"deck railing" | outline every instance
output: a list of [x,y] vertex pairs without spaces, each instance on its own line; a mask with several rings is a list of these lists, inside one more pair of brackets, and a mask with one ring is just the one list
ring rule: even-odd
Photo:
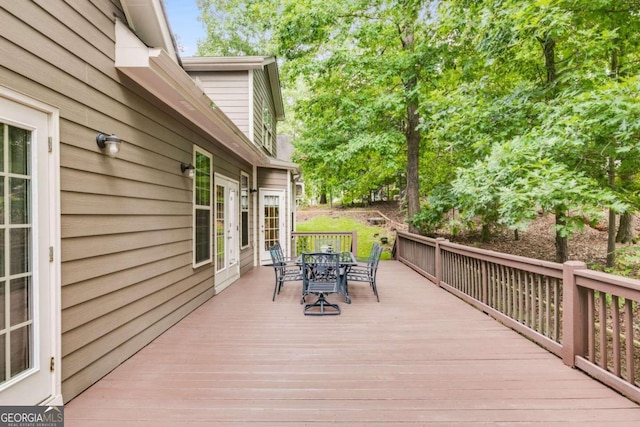
[[494,252],[452,243],[444,239],[433,239],[398,230],[396,241],[396,258],[414,269],[430,280],[527,337],[563,359],[565,364],[582,370],[640,404],[640,342],[634,338],[640,334],[640,281],[589,270],[584,263],[572,261],[562,264]]
[[290,247],[292,252],[291,256],[297,256],[304,252],[308,252],[319,251],[326,247],[330,246],[334,252],[341,252],[346,251],[354,253],[357,257],[357,231],[350,231],[348,232],[292,232],[292,242]]

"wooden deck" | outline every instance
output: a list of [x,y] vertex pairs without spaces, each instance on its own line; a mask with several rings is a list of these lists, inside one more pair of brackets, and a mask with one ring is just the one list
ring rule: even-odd
[[[266,267],[257,268],[197,310],[77,398],[65,405],[65,427],[188,426],[354,426],[551,425],[640,426],[640,407],[577,370],[566,367],[561,360],[443,290],[396,261],[382,261],[378,270],[379,304],[367,284],[355,284],[350,288],[353,304],[341,304],[341,316],[304,317],[300,303],[300,286],[286,282],[284,291],[272,303],[273,271]],[[328,299],[341,302],[335,294]]]

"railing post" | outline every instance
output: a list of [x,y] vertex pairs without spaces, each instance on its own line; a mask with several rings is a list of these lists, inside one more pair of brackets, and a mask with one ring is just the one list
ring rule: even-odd
[[587,300],[585,291],[579,289],[576,283],[575,271],[587,268],[585,262],[575,261],[568,261],[563,264],[563,322],[562,329],[563,333],[562,346],[562,357],[565,364],[571,367],[575,367],[575,355],[585,356],[586,351],[587,338],[586,333],[586,312]]
[[435,269],[436,285],[441,287],[442,275],[442,260],[440,244],[447,241],[445,238],[436,238],[435,245]]
[[356,258],[358,255],[357,250],[358,252],[357,245],[357,231],[355,230],[353,231],[352,232],[352,243],[351,241],[352,248],[352,252]]

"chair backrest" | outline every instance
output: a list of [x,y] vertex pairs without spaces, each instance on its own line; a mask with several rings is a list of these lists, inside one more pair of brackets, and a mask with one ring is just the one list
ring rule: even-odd
[[274,268],[275,267],[283,266],[285,264],[284,261],[284,254],[281,246],[279,242],[277,242],[272,246],[271,246],[269,250],[272,260]]
[[315,249],[316,253],[321,252],[341,252],[340,239],[336,238],[317,238],[315,241]]
[[303,281],[310,292],[314,292],[315,288],[323,289],[324,292],[337,292],[340,284],[340,264],[339,253],[302,253],[302,259]]
[[378,244],[379,243],[374,242],[371,247],[370,252],[368,256],[367,261],[368,263],[372,263],[374,260],[376,256],[378,248],[382,247]]
[[383,248],[379,243],[373,243],[370,252],[367,262],[367,266],[370,272],[370,273],[374,274],[377,269]]
[[383,251],[383,247],[375,242],[373,249],[372,247],[373,257],[371,264],[371,266],[374,272],[376,271],[380,260],[382,251]]

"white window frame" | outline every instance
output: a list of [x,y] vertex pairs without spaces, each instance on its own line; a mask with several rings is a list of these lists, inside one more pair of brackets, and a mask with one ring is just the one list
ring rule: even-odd
[[[43,112],[48,115],[48,127],[46,131],[49,137],[49,152],[48,159],[40,158],[36,161],[48,161],[48,176],[38,176],[36,169],[35,180],[47,180],[49,184],[48,199],[49,199],[48,218],[49,235],[44,235],[37,229],[32,241],[42,245],[49,245],[49,253],[53,258],[48,264],[47,274],[49,282],[50,302],[48,319],[42,319],[39,307],[39,301],[34,301],[34,319],[43,328],[48,328],[50,336],[49,342],[51,354],[42,353],[39,343],[35,343],[34,354],[53,358],[57,367],[62,358],[61,339],[62,332],[61,323],[61,236],[60,179],[60,114],[58,108],[42,102],[21,93],[0,85],[0,97],[16,103],[22,104],[26,107]],[[44,405],[63,405],[61,369],[56,368],[51,374],[51,396],[39,404]],[[35,200],[32,208],[36,213],[40,211],[38,204]],[[37,254],[34,254],[34,265],[38,263]],[[42,273],[34,271],[34,277]],[[50,369],[46,363],[46,371]]]
[[[214,178],[213,169],[213,158],[212,154],[194,145],[193,164],[196,168],[194,172],[194,176],[192,181],[193,197],[192,201],[193,207],[193,248],[193,268],[195,268],[213,263],[214,256],[213,233],[213,198],[214,200],[213,185]],[[210,160],[209,177],[209,205],[199,205],[196,203],[197,181],[198,172],[196,159],[198,154],[206,157]],[[198,210],[207,210],[209,213],[209,232],[207,237],[209,246],[209,258],[200,261],[196,260],[198,243],[197,238],[196,218]]]
[[[241,198],[240,203],[240,249],[244,249],[250,246],[251,239],[250,238],[250,229],[251,229],[249,225],[250,221],[251,194],[250,177],[248,173],[241,171],[240,184],[240,194]],[[246,211],[247,217],[247,244],[243,246],[242,237],[245,231],[243,225],[243,215]],[[246,196],[246,208],[242,204],[242,198]],[[246,189],[243,186],[243,180],[246,180]],[[244,192],[246,191],[246,195]]]
[[266,100],[263,100],[263,109],[262,114],[263,130],[262,128],[263,145],[267,151],[271,154],[274,152],[273,147],[274,144],[273,139],[273,120],[269,104]]

